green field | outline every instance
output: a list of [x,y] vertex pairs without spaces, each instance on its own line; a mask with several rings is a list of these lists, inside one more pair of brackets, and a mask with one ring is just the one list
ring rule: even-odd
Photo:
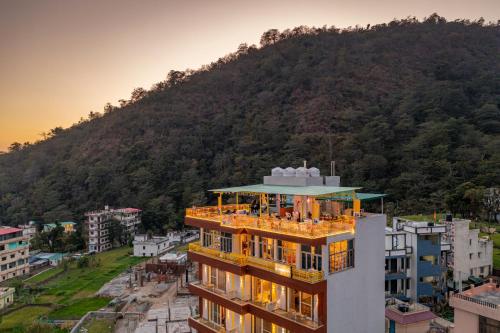
[[83,327],[87,329],[89,333],[112,333],[114,330],[114,326],[115,326],[113,321],[108,319],[101,319],[99,320],[93,320],[88,323],[84,324]]
[[131,266],[135,265],[143,260],[143,258],[133,257],[129,255],[130,248],[124,247],[95,255],[95,265],[83,268],[78,268],[75,262],[70,264],[67,271],[60,274],[62,268],[54,268],[30,279],[26,280],[26,284],[42,286],[42,291],[35,298],[35,303],[52,303],[52,307],[35,307],[23,308],[5,316],[0,325],[0,332],[12,332],[16,326],[22,326],[32,322],[41,316],[51,319],[78,319],[87,312],[101,308],[107,304],[110,299],[104,298],[98,298],[93,296],[104,284]]
[[3,316],[2,321],[0,325],[0,332],[7,332],[22,324],[29,324],[31,323],[41,316],[45,315],[52,310],[51,308],[42,306],[35,306],[31,307],[27,307]]
[[61,267],[54,267],[40,273],[25,280],[25,284],[26,283],[30,285],[36,285],[49,279],[53,277],[62,272],[63,272],[63,268]]

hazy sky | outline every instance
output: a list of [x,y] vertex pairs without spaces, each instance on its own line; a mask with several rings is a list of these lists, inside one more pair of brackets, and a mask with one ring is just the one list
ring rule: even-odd
[[476,19],[482,16],[487,21],[497,21],[500,17],[500,0],[400,0],[260,1],[214,0],[196,1],[116,0],[46,1],[0,0],[0,151],[15,141],[33,141],[40,138],[40,133],[57,126],[67,127],[92,111],[101,111],[106,102],[116,104],[119,98],[129,98],[131,90],[136,87],[150,88],[153,83],[163,80],[170,69],[197,68],[235,50],[241,42],[258,44],[261,33],[271,28],[283,29],[303,25],[317,26],[332,25],[343,27],[387,22],[394,18],[403,18],[411,15],[422,18],[436,12],[450,20],[458,18]]

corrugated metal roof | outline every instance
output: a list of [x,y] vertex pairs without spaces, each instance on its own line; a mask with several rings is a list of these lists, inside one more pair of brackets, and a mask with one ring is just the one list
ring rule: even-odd
[[360,187],[347,187],[325,186],[295,186],[275,185],[255,184],[257,185],[252,185],[214,189],[210,190],[211,192],[222,193],[258,193],[273,194],[294,195],[317,196],[321,196],[338,194],[352,192],[362,188]]
[[0,235],[10,234],[13,233],[17,232],[22,231],[22,229],[11,227],[1,227],[0,230]]

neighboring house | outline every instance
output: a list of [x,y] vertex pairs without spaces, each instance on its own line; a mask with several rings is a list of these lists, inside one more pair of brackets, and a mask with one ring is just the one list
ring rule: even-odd
[[491,280],[487,283],[476,287],[473,286],[468,290],[451,295],[449,303],[454,309],[454,317],[455,329],[454,333],[481,333],[500,332],[500,288],[498,283]]
[[145,234],[143,235],[136,235],[133,242],[134,250],[134,256],[144,257],[147,256],[151,257],[160,255],[170,250],[173,246],[170,245],[170,241],[168,237],[160,236],[150,236]]
[[[263,184],[216,189],[211,191],[219,194],[218,206],[186,208],[185,224],[200,229],[200,243],[190,243],[188,257],[199,264],[199,281],[189,284],[189,291],[199,297],[199,316],[189,318],[190,326],[200,332],[271,332],[275,333],[296,332],[304,333],[325,332],[384,332],[384,293],[382,287],[384,276],[383,268],[385,215],[364,213],[355,187],[341,187],[329,177],[320,177],[318,169],[294,168],[274,170],[271,177],[265,177]],[[222,195],[231,196],[235,204],[222,205]],[[238,203],[244,197],[248,202],[261,203],[252,205]]]
[[[70,233],[75,231],[76,229],[76,223],[74,222],[69,221],[67,222],[59,222],[59,225],[64,228],[64,232],[66,233]],[[43,230],[44,232],[48,232],[55,228],[56,228],[57,224],[55,223],[49,223],[43,225]]]
[[0,310],[5,308],[7,307],[14,302],[14,298],[15,288],[7,288],[3,287],[1,288],[0,289]]
[[88,245],[89,252],[101,252],[113,248],[109,236],[109,230],[112,220],[119,221],[124,233],[134,237],[138,225],[141,223],[140,209],[134,208],[125,208],[113,209],[105,206],[104,210],[95,211],[86,213],[87,220],[86,223],[88,227],[89,236]]
[[184,264],[187,260],[187,254],[185,253],[167,253],[165,254],[158,259],[162,263],[173,263],[179,265]]
[[29,243],[28,236],[23,235],[23,229],[4,226],[0,226],[0,281],[2,281],[19,276],[21,276],[29,273],[29,265],[28,261],[29,253]]
[[462,219],[457,219],[447,216],[446,220],[442,221],[447,227],[447,231],[444,235],[444,239],[451,244],[451,251],[448,255],[448,265],[453,271],[453,281],[456,283],[467,280],[470,276],[484,278],[488,276],[492,273],[493,261],[493,242],[486,237],[479,237],[480,229],[469,229],[470,220]]
[[401,297],[405,299],[409,298],[416,302],[429,304],[443,298],[447,292],[446,279],[447,266],[446,261],[446,253],[451,249],[450,245],[442,241],[442,235],[447,231],[444,225],[431,222],[418,222],[395,217],[392,230],[386,228],[386,267],[385,288],[386,296]]
[[435,315],[428,307],[418,303],[407,303],[394,298],[388,300],[385,309],[386,325],[385,332],[388,333],[442,333],[447,332],[452,333],[454,327],[453,323],[447,321]]
[[29,241],[37,234],[37,226],[35,221],[29,221],[28,224],[20,225],[17,226],[19,227],[17,228],[22,229],[24,237],[25,236],[27,236]]
[[411,283],[410,266],[410,260],[413,249],[410,245],[407,245],[406,240],[407,237],[405,231],[394,231],[390,228],[386,228],[385,241],[385,291],[386,297],[397,297],[404,300],[408,300]]
[[53,266],[58,266],[61,262],[67,255],[62,253],[50,253],[40,252],[38,253],[30,256],[29,261],[31,266],[43,266],[42,262],[47,262],[48,265]]

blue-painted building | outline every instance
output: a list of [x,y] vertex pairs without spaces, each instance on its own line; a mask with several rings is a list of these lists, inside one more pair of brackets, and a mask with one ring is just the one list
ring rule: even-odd
[[393,222],[393,228],[386,230],[386,295],[403,299],[410,299],[420,303],[429,304],[444,297],[447,290],[446,283],[446,275],[447,269],[445,253],[450,250],[450,245],[442,242],[442,236],[446,231],[446,226],[428,222],[418,222],[395,218]]

